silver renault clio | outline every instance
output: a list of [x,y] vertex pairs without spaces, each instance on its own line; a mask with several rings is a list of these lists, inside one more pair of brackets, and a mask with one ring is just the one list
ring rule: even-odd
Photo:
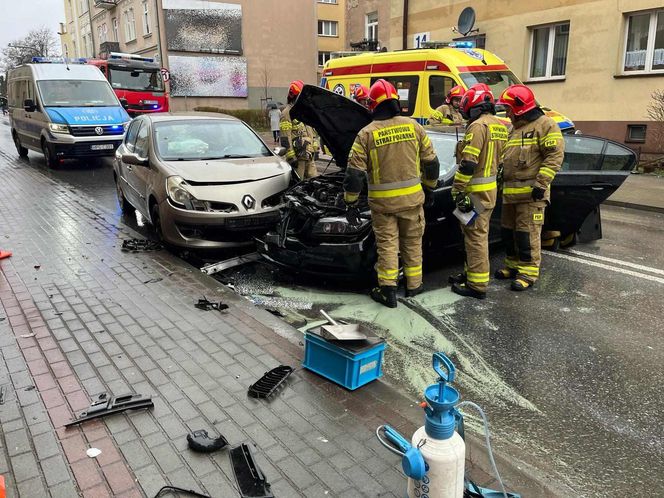
[[289,185],[291,178],[291,167],[276,153],[270,150],[252,129],[239,119],[221,114],[188,113],[184,114],[161,113],[145,115],[134,119],[128,127],[125,139],[115,153],[114,174],[119,202],[123,211],[129,213],[137,210],[154,225],[158,235],[163,241],[176,246],[194,248],[226,248],[249,244],[254,236],[264,233],[278,222],[283,193]]

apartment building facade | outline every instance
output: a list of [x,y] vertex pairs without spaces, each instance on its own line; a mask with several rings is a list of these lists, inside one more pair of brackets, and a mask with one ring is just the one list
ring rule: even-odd
[[604,136],[623,143],[646,154],[664,153],[664,123],[649,120],[648,111],[654,90],[664,90],[664,6],[660,0],[570,0],[552,3],[547,0],[532,0],[528,2],[497,2],[489,0],[447,0],[408,0],[405,12],[403,0],[391,1],[389,48],[401,50],[404,39],[409,49],[416,46],[418,36],[426,35],[429,40],[449,41],[459,36],[453,29],[462,10],[471,5],[476,13],[475,27],[486,48],[503,58],[516,75],[533,89],[539,101],[569,116],[584,133]]
[[390,43],[390,0],[347,0],[346,19],[346,24],[347,40],[346,49],[351,49],[351,43],[357,43],[365,40],[377,42],[377,48],[391,50]]
[[317,8],[317,43],[318,51],[317,68],[318,66],[317,77],[319,82],[323,65],[330,59],[332,53],[344,50],[346,45],[346,0],[316,0]]
[[[269,101],[284,102],[289,82],[296,78],[314,84],[317,80],[316,72],[317,62],[316,3],[297,0],[232,0],[227,2],[214,0],[65,0],[68,32],[62,39],[62,44],[77,47],[72,54],[81,57],[98,57],[111,52],[130,53],[152,58],[170,72],[171,109],[175,111],[188,110],[203,106],[221,107],[226,109],[259,108]],[[81,30],[84,8],[79,3],[88,3],[89,32]],[[68,8],[72,2],[77,2],[76,8]]]

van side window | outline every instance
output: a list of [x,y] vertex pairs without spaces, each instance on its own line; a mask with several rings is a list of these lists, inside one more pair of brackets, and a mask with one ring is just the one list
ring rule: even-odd
[[444,76],[433,75],[429,77],[429,103],[431,108],[435,110],[443,104],[447,95],[453,86],[457,84],[454,79]]
[[414,114],[419,84],[419,76],[376,76],[371,78],[371,84],[372,84],[379,79],[385,79],[394,85],[399,95],[401,110],[401,115],[406,116],[410,116]]
[[141,120],[134,120],[130,125],[125,138],[125,145],[129,152],[133,153],[135,150],[135,143],[138,132],[142,122]]

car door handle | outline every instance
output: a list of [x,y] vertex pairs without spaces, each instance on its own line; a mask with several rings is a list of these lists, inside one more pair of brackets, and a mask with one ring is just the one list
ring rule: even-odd
[[599,187],[597,186],[594,186],[590,188],[594,191],[602,191],[606,188],[602,186]]

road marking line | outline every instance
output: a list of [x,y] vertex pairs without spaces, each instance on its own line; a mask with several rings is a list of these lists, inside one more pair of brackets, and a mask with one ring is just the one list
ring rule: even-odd
[[664,270],[663,270],[642,265],[628,262],[616,259],[585,252],[579,251],[572,249],[567,249],[562,253],[569,253],[611,263],[617,264],[623,266],[655,274],[664,276]]
[[613,266],[606,264],[577,257],[566,254],[551,252],[547,252],[546,255],[580,263],[612,271],[617,272],[655,282],[662,284],[664,284],[664,278],[662,278],[626,269]]

